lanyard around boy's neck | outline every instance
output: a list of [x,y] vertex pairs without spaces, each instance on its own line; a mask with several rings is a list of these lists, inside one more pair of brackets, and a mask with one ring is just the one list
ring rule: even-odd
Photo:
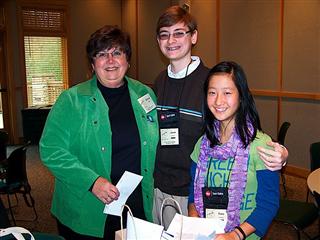
[[[177,109],[181,108],[180,107],[181,100],[184,88],[186,82],[186,78],[188,74],[189,67],[194,60],[191,57],[191,59],[187,66],[184,78],[183,79],[183,83],[182,88],[179,95],[179,99],[177,105]],[[162,96],[163,94],[162,98],[163,104],[161,105],[164,105],[164,99],[166,87],[166,82],[168,81],[165,81],[164,84],[163,92]]]

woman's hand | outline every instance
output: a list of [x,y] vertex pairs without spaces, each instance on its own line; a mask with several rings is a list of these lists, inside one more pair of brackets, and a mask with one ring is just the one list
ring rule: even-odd
[[260,146],[258,147],[257,148],[260,158],[264,161],[266,168],[272,171],[280,170],[286,163],[286,161],[288,157],[288,153],[287,149],[278,143],[269,141],[266,145],[273,147],[273,151],[272,149],[267,149]]
[[95,182],[92,189],[92,193],[105,204],[110,204],[112,201],[117,200],[120,194],[117,188],[110,182],[106,179],[102,177],[99,177]]

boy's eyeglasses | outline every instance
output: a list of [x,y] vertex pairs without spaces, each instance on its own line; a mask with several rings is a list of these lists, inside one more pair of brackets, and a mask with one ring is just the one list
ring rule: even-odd
[[115,59],[121,58],[122,57],[124,53],[120,50],[116,49],[114,51],[110,52],[102,51],[97,53],[95,56],[96,59],[108,59],[109,56]]
[[190,30],[188,31],[178,31],[171,34],[167,32],[162,32],[158,34],[159,41],[160,40],[168,40],[170,37],[171,36],[174,38],[181,38],[185,36],[187,34],[193,31]]

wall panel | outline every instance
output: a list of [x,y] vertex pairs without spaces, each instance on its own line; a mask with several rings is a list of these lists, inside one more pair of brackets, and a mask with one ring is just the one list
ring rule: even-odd
[[138,36],[138,66],[139,64],[138,80],[151,85],[161,70],[162,71],[166,67],[168,63],[162,55],[158,47],[155,30],[157,21],[160,15],[166,8],[170,6],[170,0],[155,1],[143,0],[138,0],[138,25],[139,29]]
[[98,29],[106,24],[111,25],[117,25],[121,28],[121,1],[111,0],[106,1],[104,0],[69,0],[70,27],[69,46],[69,68],[70,76],[69,80],[70,86],[83,81],[89,78],[86,56],[86,49],[85,51],[86,44],[91,34]]
[[314,0],[307,0],[303,1],[299,0],[291,0],[289,1],[285,1],[284,10],[284,50],[283,73],[283,86],[285,90],[299,92],[320,92],[320,13],[320,1]]
[[221,60],[232,60],[236,61],[242,65],[246,71],[251,88],[268,89],[277,89],[278,85],[277,81],[279,74],[279,60],[278,52],[280,25],[280,6],[279,1],[271,0],[248,1],[242,0],[230,0],[221,2],[220,14],[221,18],[221,31],[220,35],[221,55]]
[[200,0],[192,1],[191,6],[191,14],[195,16],[198,24],[198,41],[196,45],[193,50],[193,55],[200,56],[205,65],[209,67],[213,67],[216,63],[216,16],[216,1]]
[[127,74],[131,77],[135,79],[137,78],[138,72],[138,66],[137,64],[138,60],[137,47],[138,41],[137,37],[139,28],[138,29],[137,23],[137,19],[138,17],[136,13],[138,0],[132,0],[128,1],[122,1],[121,18],[122,16],[121,24],[122,22],[122,29],[130,34],[132,53],[132,55],[130,63],[130,67]]
[[273,97],[255,96],[254,98],[260,118],[261,123],[263,131],[275,139],[276,139],[277,135],[277,98]]
[[320,121],[320,105],[318,101],[305,101],[290,99],[285,99],[283,102],[283,116],[285,116],[287,121],[291,123],[286,140],[288,149],[290,153],[289,160],[289,164],[307,169],[309,169],[310,164],[310,160],[309,147],[312,142],[320,141],[320,129],[319,125]]

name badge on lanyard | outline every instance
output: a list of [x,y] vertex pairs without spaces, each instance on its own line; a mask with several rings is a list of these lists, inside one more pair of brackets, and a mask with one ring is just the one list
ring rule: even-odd
[[229,202],[228,195],[228,188],[226,187],[203,187],[202,190],[203,202],[204,214],[205,218],[213,218],[221,220],[226,226],[227,220],[227,214],[228,200]]
[[170,110],[158,110],[159,125],[160,131],[160,143],[162,147],[169,146],[178,146],[179,144],[179,109],[174,109]]

